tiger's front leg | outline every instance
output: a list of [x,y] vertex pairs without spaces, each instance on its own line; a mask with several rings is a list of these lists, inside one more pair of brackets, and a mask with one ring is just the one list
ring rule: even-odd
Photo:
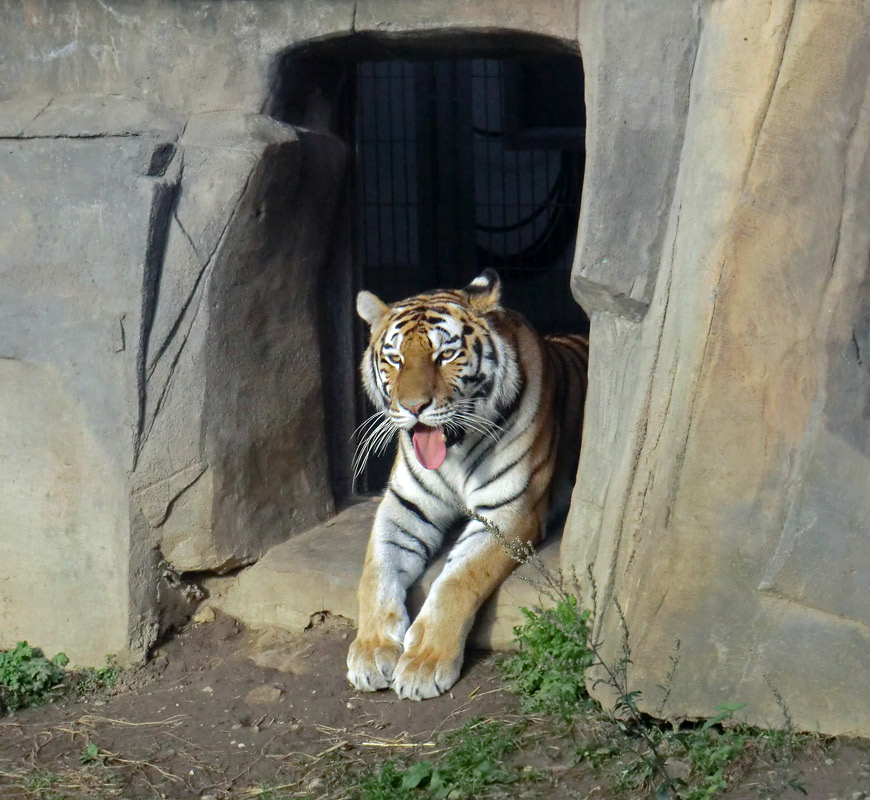
[[[393,687],[399,697],[417,700],[433,698],[449,690],[458,679],[464,658],[465,643],[478,609],[489,596],[506,578],[517,564],[504,550],[501,544],[478,522],[472,520],[454,546],[443,571],[435,581],[419,614],[404,636],[404,651],[395,669]],[[537,541],[537,525],[526,522],[523,527],[501,528],[509,539],[518,538],[524,541]]]
[[348,679],[358,690],[371,691],[386,688],[392,683],[395,669],[403,650],[403,642],[409,623],[405,602],[408,587],[419,577],[441,545],[443,534],[438,522],[429,518],[414,500],[389,488],[378,509],[369,542],[358,593],[359,615],[357,636],[350,648],[347,659]]

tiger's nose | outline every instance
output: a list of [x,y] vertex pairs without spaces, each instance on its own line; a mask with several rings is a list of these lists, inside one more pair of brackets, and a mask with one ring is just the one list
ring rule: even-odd
[[413,414],[418,415],[420,412],[429,405],[433,402],[429,399],[428,401],[422,402],[415,405],[409,405],[405,407]]

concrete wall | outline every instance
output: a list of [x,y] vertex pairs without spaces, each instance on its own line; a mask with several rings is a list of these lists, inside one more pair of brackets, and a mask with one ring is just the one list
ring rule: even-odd
[[[341,199],[345,148],[331,137],[296,131],[263,115],[280,104],[283,57],[294,44],[344,36],[352,46],[380,47],[399,41],[473,47],[492,35],[533,34],[548,46],[581,51],[586,74],[587,164],[572,291],[592,316],[591,383],[578,483],[563,546],[563,564],[596,577],[600,633],[614,658],[622,643],[612,600],[625,608],[633,652],[632,683],[652,711],[677,638],[682,652],[665,715],[707,715],[721,702],[746,702],[748,719],[777,725],[782,720],[770,684],[783,696],[797,725],[829,732],[870,732],[868,710],[854,701],[870,682],[867,521],[870,483],[868,384],[868,14],[862,3],[809,0],[686,2],[580,0],[398,3],[288,0],[189,3],[80,1],[0,2],[0,185],[0,376],[0,493],[12,511],[0,521],[0,611],[0,646],[26,635],[49,650],[63,648],[83,664],[111,651],[142,653],[169,622],[158,594],[176,572],[230,569],[330,513],[317,330],[322,268],[350,269],[328,244],[344,241]],[[70,621],[58,624],[58,603]]]

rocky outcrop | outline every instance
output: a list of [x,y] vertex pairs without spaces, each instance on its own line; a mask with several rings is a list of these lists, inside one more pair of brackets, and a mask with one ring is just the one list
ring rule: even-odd
[[[621,646],[615,599],[624,608],[632,652],[632,680],[649,710],[656,710],[677,641],[680,659],[663,713],[677,717],[706,715],[717,702],[746,702],[753,722],[782,725],[781,699],[798,726],[834,733],[870,733],[867,709],[855,701],[870,681],[870,602],[868,530],[870,482],[867,352],[870,146],[870,45],[866,10],[854,4],[774,3],[770,8],[734,1],[710,5],[702,16],[679,171],[665,244],[649,309],[639,324],[603,309],[593,317],[591,395],[578,483],[562,555],[564,565],[591,565],[603,613],[597,622],[611,658],[618,658]],[[578,275],[585,260],[581,242]]]
[[327,517],[333,510],[326,460],[318,339],[321,274],[343,181],[345,147],[336,140],[292,129],[257,114],[219,113],[190,117],[183,126],[136,100],[77,95],[32,103],[9,101],[0,110],[7,135],[2,157],[4,290],[0,303],[2,400],[0,472],[5,513],[0,523],[0,604],[4,610],[3,645],[25,637],[51,650],[63,648],[76,663],[101,663],[107,653],[143,654],[170,620],[163,612],[175,582],[164,577],[191,571],[223,571],[256,560],[267,548]]

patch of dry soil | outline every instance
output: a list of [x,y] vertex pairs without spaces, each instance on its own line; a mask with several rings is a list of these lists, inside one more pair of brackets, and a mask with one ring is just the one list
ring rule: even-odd
[[[81,700],[73,694],[51,705],[0,718],[0,799],[9,800],[91,800],[120,797],[129,800],[225,800],[232,798],[344,797],[350,773],[361,765],[376,767],[390,756],[435,753],[439,732],[455,729],[474,716],[516,719],[518,700],[502,686],[492,657],[471,655],[460,680],[449,695],[421,703],[398,700],[393,693],[359,694],[345,680],[345,654],[354,631],[341,619],[316,620],[311,629],[300,634],[245,632],[233,618],[219,614],[212,621],[191,625],[160,648],[146,666],[124,671],[115,690]],[[867,742],[842,740],[820,754],[809,752],[788,768],[807,793],[803,795],[780,776],[757,766],[727,798],[747,800],[770,796],[816,800],[862,800],[870,797],[870,749]],[[545,777],[529,786],[511,786],[523,797],[605,798],[610,796],[586,765],[576,763],[571,734],[540,721],[532,734]]]
[[[499,715],[516,710],[516,698],[501,688],[492,660],[472,656],[463,676],[450,694],[421,704],[398,700],[392,692],[358,693],[345,679],[345,655],[354,630],[345,620],[328,618],[300,635],[245,632],[234,619],[220,614],[210,624],[193,624],[158,650],[146,666],[122,672],[118,686],[109,694],[81,701],[74,698],[0,718],[0,799],[42,797],[88,797],[159,798],[242,797],[262,783],[302,792],[328,783],[323,772],[333,761],[329,756],[338,751],[377,761],[394,752],[407,752],[417,742],[425,747],[440,730],[455,728],[472,715]],[[61,778],[53,787],[26,790],[21,784],[33,784],[38,773]],[[88,744],[99,747],[99,756],[86,765]]]

